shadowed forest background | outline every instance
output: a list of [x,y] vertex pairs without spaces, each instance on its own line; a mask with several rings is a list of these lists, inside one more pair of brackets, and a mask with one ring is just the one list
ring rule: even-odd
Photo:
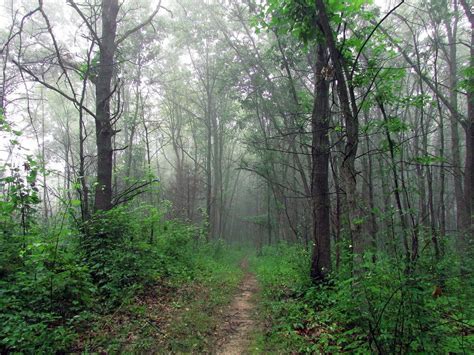
[[2,73],[0,91],[0,353],[129,352],[218,352],[234,330],[221,327],[233,317],[225,311],[248,282],[249,321],[240,353],[472,353],[474,349],[474,171],[474,13],[472,0],[347,1],[327,0],[37,0],[4,0],[0,7],[0,48]]

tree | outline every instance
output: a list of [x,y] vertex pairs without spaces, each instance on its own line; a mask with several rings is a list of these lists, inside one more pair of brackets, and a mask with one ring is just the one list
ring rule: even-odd
[[467,117],[464,126],[463,124],[466,134],[466,152],[464,178],[464,192],[466,204],[467,223],[464,227],[467,240],[464,242],[468,249],[472,249],[474,230],[474,76],[473,72],[474,64],[474,14],[466,0],[460,0],[460,2],[470,23],[470,59],[466,77],[467,105]]
[[327,48],[325,44],[318,44],[317,49],[315,71],[315,97],[312,116],[312,144],[313,148],[312,155],[312,178],[311,182],[313,205],[313,222],[314,244],[311,271],[311,278],[316,281],[323,280],[331,269],[330,226],[329,174],[329,158],[330,154],[329,135],[330,120],[329,101],[329,88],[328,77],[324,74],[328,69],[327,65],[328,61]]
[[112,88],[112,79],[114,74],[116,43],[117,17],[119,9],[118,0],[103,0],[101,5],[102,15],[102,31],[99,46],[100,49],[97,78],[95,79],[96,97],[96,112],[95,116],[96,132],[97,158],[97,182],[94,205],[95,210],[109,210],[112,206],[112,183],[113,153],[112,138],[115,133],[113,127],[113,120],[117,118],[112,115],[110,105],[112,96],[117,87]]

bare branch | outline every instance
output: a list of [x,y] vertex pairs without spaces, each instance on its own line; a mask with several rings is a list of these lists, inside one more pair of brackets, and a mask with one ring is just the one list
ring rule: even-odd
[[156,8],[150,16],[145,21],[133,28],[125,32],[125,34],[119,38],[116,42],[116,46],[117,46],[132,34],[138,31],[142,28],[151,23],[161,7],[161,0],[160,0]]
[[67,0],[67,2],[78,14],[82,19],[89,30],[95,41],[98,43],[99,47],[101,46],[101,42],[99,37],[96,32],[93,28],[91,24],[88,20],[84,14],[73,0]]
[[22,71],[26,72],[33,80],[33,81],[37,82],[41,84],[47,88],[59,94],[65,98],[70,101],[76,106],[82,107],[88,114],[95,118],[95,114],[92,111],[85,107],[73,97],[70,96],[57,88],[38,77],[33,71],[28,68],[23,66],[17,61],[13,59],[12,58],[12,62]]

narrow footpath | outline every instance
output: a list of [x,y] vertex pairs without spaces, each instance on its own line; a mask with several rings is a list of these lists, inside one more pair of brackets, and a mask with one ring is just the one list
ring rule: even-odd
[[255,295],[258,289],[258,284],[254,275],[248,271],[248,262],[245,258],[240,264],[245,274],[241,283],[239,286],[239,290],[230,306],[227,310],[223,322],[218,331],[219,337],[216,350],[216,354],[246,354],[250,353],[249,349],[251,338],[256,326],[255,315]]

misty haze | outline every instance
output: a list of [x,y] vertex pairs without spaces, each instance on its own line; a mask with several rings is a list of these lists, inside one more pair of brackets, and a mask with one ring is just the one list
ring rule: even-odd
[[474,354],[474,6],[470,0],[4,0],[0,4],[0,354],[37,354],[92,353],[295,354]]

